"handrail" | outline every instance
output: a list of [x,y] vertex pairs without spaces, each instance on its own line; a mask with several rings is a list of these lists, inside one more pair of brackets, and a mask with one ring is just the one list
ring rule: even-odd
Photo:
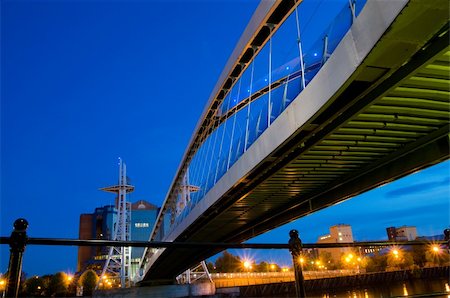
[[[62,246],[113,246],[118,247],[122,246],[133,247],[164,248],[204,248],[243,249],[289,249],[289,244],[275,243],[223,243],[201,242],[172,242],[150,241],[125,241],[105,240],[93,239],[87,240],[79,239],[57,238],[45,238],[29,237],[26,241],[26,245],[39,245]],[[439,245],[444,245],[448,242],[444,240],[435,241],[419,240],[413,241],[368,241],[360,242],[338,243],[306,243],[302,244],[302,248],[306,249],[321,248],[357,247],[376,247],[399,246],[407,246],[428,245],[431,243]],[[0,237],[0,244],[11,244],[11,237]]]

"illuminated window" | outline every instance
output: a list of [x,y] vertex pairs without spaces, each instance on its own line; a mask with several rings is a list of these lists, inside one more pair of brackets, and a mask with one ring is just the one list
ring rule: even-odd
[[149,227],[149,223],[135,223],[135,227],[138,228],[144,228]]

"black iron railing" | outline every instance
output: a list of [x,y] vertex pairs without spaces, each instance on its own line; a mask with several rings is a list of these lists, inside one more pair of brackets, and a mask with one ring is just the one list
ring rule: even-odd
[[[290,238],[287,244],[271,243],[272,244],[250,243],[221,243],[199,242],[170,242],[148,241],[123,241],[101,240],[58,239],[56,238],[35,238],[27,236],[26,231],[28,224],[27,220],[21,218],[14,221],[14,229],[9,237],[0,237],[0,244],[9,244],[10,248],[10,257],[8,269],[8,280],[6,286],[5,297],[17,297],[19,289],[23,254],[27,245],[45,245],[68,246],[112,246],[160,248],[210,248],[233,249],[289,249],[293,259],[295,274],[295,285],[297,297],[306,297],[304,280],[302,270],[297,261],[301,254],[303,249],[320,248],[353,247],[384,247],[396,245],[426,245],[430,243],[429,241],[374,241],[343,243],[322,243],[306,244],[302,243],[297,230],[291,230],[289,234]],[[448,250],[450,246],[450,229],[444,229],[444,240],[432,242],[435,244],[446,245]]]

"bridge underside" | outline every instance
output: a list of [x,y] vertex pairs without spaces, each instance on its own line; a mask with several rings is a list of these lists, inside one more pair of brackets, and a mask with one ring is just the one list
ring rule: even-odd
[[[445,25],[434,21],[437,17],[434,10],[425,11],[418,5],[412,5],[404,10],[350,78],[327,104],[289,139],[243,178],[180,235],[175,241],[204,242],[241,242],[279,226],[316,211],[449,158],[449,99],[450,95],[449,66],[450,53],[447,17],[443,17]],[[149,280],[171,279],[190,266],[218,252],[214,250],[165,249],[151,267],[142,283]],[[406,42],[400,38],[406,34],[415,34],[414,42]],[[425,24],[430,24],[426,30],[419,30]]]

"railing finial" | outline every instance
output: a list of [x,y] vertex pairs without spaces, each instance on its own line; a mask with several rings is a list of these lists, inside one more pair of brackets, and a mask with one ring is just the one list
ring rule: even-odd
[[10,247],[10,257],[8,269],[8,279],[5,296],[8,297],[17,297],[19,289],[21,274],[23,254],[25,250],[26,244],[28,238],[26,234],[26,230],[28,226],[28,221],[23,218],[18,218],[14,223],[14,229],[11,234],[9,243]]

